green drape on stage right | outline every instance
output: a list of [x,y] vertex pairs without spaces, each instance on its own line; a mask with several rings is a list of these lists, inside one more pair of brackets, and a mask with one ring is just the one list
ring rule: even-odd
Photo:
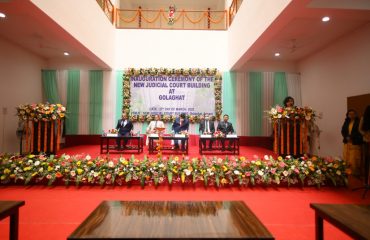
[[56,70],[42,70],[42,78],[44,94],[46,98],[46,101],[53,104],[60,103],[60,99],[59,97],[57,83],[56,74]]
[[80,99],[79,101],[80,93],[80,71],[78,70],[68,70],[67,91],[67,104],[66,108],[67,112],[66,121],[66,134],[78,134],[79,128],[79,109]]
[[99,70],[90,70],[89,73],[90,96],[89,107],[89,134],[101,134],[102,132],[102,120],[103,98],[103,71]]
[[249,75],[249,117],[250,135],[253,136],[262,136],[262,128],[263,106],[263,88],[262,73],[260,72],[250,72]]
[[[233,125],[235,132],[236,130],[236,76],[235,72],[229,71],[223,73],[222,85],[222,89],[223,113],[222,115],[227,114],[229,115],[229,120]],[[221,115],[221,119],[222,121],[222,117]]]
[[283,104],[284,99],[288,96],[288,91],[287,87],[286,76],[285,72],[275,72],[274,75],[274,105],[278,105],[282,106]]

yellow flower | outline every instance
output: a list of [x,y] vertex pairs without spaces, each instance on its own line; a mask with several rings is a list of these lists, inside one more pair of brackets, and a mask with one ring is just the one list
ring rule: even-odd
[[84,170],[80,168],[79,169],[78,167],[77,172],[80,176],[82,174]]
[[31,167],[26,167],[22,170],[27,171],[31,170]]
[[3,180],[7,177],[4,175],[3,175],[1,176],[1,180]]
[[53,171],[53,167],[49,166],[48,167],[48,172]]
[[39,173],[35,172],[33,174],[32,172],[32,177],[37,175]]
[[224,184],[228,183],[227,179],[223,178],[221,180],[222,185],[223,184]]
[[335,169],[339,167],[338,164],[334,164],[334,167]]
[[94,163],[92,161],[87,161],[89,162],[86,164],[91,165]]
[[177,155],[174,159],[176,161],[180,160],[179,159]]
[[79,166],[81,165],[81,161],[79,161],[76,163],[78,167]]
[[241,161],[245,161],[247,159],[243,156],[241,156],[240,159]]
[[225,173],[228,169],[224,164],[223,169],[223,170]]
[[316,155],[315,157],[314,155],[311,159],[313,160],[311,161],[316,161],[317,159]]
[[256,161],[256,165],[259,166],[262,164],[261,161],[257,160],[259,161]]
[[66,169],[64,170],[66,174],[67,173],[69,172],[69,169]]
[[15,174],[11,174],[10,177],[11,178],[15,178],[16,175]]
[[283,159],[280,155],[278,158],[279,161],[282,161]]
[[121,176],[125,173],[122,172],[118,172],[120,173],[117,175]]
[[4,174],[7,174],[11,172],[7,167],[5,170],[4,168]]

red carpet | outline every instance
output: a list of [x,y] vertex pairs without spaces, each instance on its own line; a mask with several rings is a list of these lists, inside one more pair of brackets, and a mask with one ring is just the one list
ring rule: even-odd
[[[27,204],[20,209],[20,240],[58,240],[66,239],[69,235],[88,215],[102,200],[191,200],[195,201],[206,200],[240,200],[244,201],[277,239],[289,240],[306,239],[314,239],[314,211],[309,207],[309,203],[355,203],[370,204],[370,196],[366,200],[361,199],[362,192],[353,192],[348,188],[338,188],[326,187],[319,189],[312,187],[307,187],[303,189],[282,187],[276,188],[251,187],[240,189],[236,187],[217,189],[211,187],[207,189],[200,186],[196,188],[189,186],[183,188],[177,185],[171,189],[167,186],[162,185],[157,189],[152,186],[148,186],[142,189],[138,186],[129,187],[91,187],[85,186],[80,188],[59,186],[50,188],[41,186],[27,187],[20,186],[0,187],[0,200],[25,200]],[[94,157],[98,155],[100,150],[98,146],[80,146],[61,150],[60,153],[75,154],[85,153]],[[331,240],[351,239],[330,224],[324,223],[325,239]],[[266,154],[272,154],[272,152],[262,148],[241,147],[241,155],[251,158],[255,155],[262,156]],[[0,222],[0,239],[8,239],[9,219]],[[190,150],[190,156],[198,156],[197,147]],[[361,184],[353,178],[350,182],[351,187]],[[144,150],[143,155],[148,152]]]
[[[143,190],[136,185],[130,188],[124,187],[107,188],[93,187],[83,187],[79,189],[75,187],[68,188],[61,186],[51,188],[39,186],[31,187],[14,186],[0,188],[0,200],[25,200],[27,204],[20,209],[20,240],[65,239],[88,215],[102,200],[192,200],[196,201],[203,200],[240,200],[244,201],[277,239],[302,239],[314,239],[314,212],[309,206],[310,202],[323,203],[357,203],[370,204],[369,196],[366,200],[361,200],[361,192],[353,192],[345,188],[324,188],[320,190],[308,187],[302,190],[297,188],[251,188],[240,189],[234,188],[228,188],[217,190],[213,188],[205,189],[201,187],[197,188],[188,187],[188,188],[175,187],[171,190],[166,186],[160,186],[157,190],[153,187],[147,187]],[[345,234],[328,224],[325,224],[325,239],[350,239]],[[0,222],[0,239],[8,239],[8,219]]]

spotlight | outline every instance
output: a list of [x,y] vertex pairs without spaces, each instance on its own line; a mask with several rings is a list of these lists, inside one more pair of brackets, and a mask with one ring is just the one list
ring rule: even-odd
[[67,56],[71,55],[67,52],[62,53],[66,56]]
[[279,57],[280,55],[279,51],[278,53],[277,51],[274,55],[275,57]]
[[6,18],[6,14],[1,12],[0,13],[0,18]]
[[326,16],[325,15],[322,19],[323,22],[327,22],[330,21],[330,17]]

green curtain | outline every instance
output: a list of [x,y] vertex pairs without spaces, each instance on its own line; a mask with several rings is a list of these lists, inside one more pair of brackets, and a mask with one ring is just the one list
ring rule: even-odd
[[263,106],[263,86],[262,73],[260,72],[250,72],[249,75],[249,117],[250,135],[253,136],[262,136],[262,128]]
[[42,78],[44,94],[46,98],[46,101],[53,104],[60,103],[60,99],[59,97],[57,83],[56,74],[56,70],[42,70]]
[[[223,73],[222,87],[222,93],[223,107],[222,105],[223,110],[223,114],[228,114],[229,116],[229,120],[233,125],[235,131],[236,129],[236,73],[231,71],[231,72],[228,71]],[[221,118],[222,120],[222,115]]]
[[103,98],[103,71],[101,70],[90,70],[89,73],[89,87],[90,85],[89,92],[90,97],[89,100],[89,133],[92,134],[101,134],[102,130],[102,120]]
[[67,108],[66,129],[66,134],[78,134],[79,128],[79,109],[80,81],[80,71],[78,70],[68,70],[67,91],[67,103],[66,110]]
[[283,104],[284,99],[288,96],[287,84],[286,80],[286,76],[285,72],[275,72],[274,75],[274,105],[278,105],[282,106]]
[[[123,100],[123,72],[122,70],[118,70],[117,72],[116,70],[116,111],[115,109],[116,115],[116,121],[121,118],[122,114]],[[113,123],[116,124],[116,122]]]

